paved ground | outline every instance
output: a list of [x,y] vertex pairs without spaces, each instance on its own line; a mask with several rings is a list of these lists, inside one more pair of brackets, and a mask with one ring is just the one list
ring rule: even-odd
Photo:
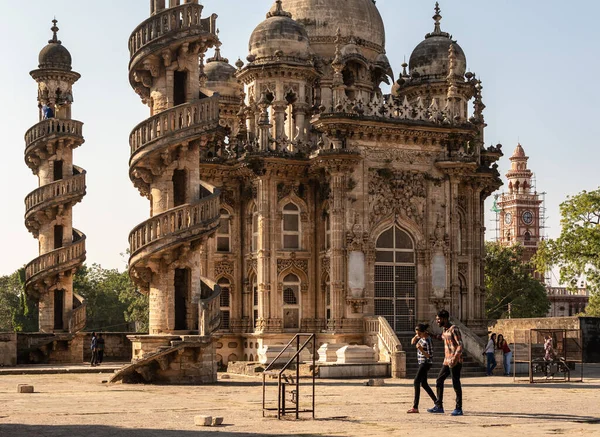
[[[258,379],[236,376],[212,386],[196,387],[177,386],[111,385],[101,382],[109,377],[105,374],[0,375],[0,437],[75,437],[79,436],[102,437],[124,436],[131,437],[186,437],[218,434],[222,436],[395,436],[426,435],[450,437],[491,436],[600,436],[600,368],[590,368],[585,383],[556,383],[531,385],[502,377],[464,379],[464,400],[465,416],[454,418],[447,415],[432,415],[423,411],[432,404],[422,396],[421,415],[408,415],[404,412],[411,406],[413,391],[411,380],[387,380],[384,387],[365,387],[361,381],[319,381],[317,388],[317,420],[292,421],[261,417],[261,387]],[[200,414],[225,416],[225,426],[217,428],[194,427],[193,417]],[[35,394],[16,394],[17,383],[29,383],[35,386]],[[455,397],[451,387],[447,385],[446,408],[450,411]],[[271,386],[271,398],[276,393]]]

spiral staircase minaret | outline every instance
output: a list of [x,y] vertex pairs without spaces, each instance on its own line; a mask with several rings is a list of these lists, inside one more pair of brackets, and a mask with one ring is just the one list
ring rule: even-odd
[[151,16],[134,30],[129,41],[130,56],[129,77],[131,85],[150,109],[150,117],[135,127],[130,136],[130,178],[141,194],[149,199],[151,218],[134,228],[130,234],[130,274],[141,290],[149,295],[149,335],[168,335],[198,332],[211,334],[211,328],[202,324],[218,320],[218,315],[202,314],[204,308],[214,307],[201,302],[218,291],[202,275],[200,249],[201,242],[214,233],[218,225],[220,207],[219,190],[200,181],[199,161],[201,149],[219,138],[219,96],[206,97],[200,91],[201,66],[199,61],[206,51],[217,43],[216,14],[202,19],[203,6],[198,4],[198,0],[187,0],[182,5],[179,0],[170,0],[168,7],[163,0],[153,0],[151,4]]
[[72,226],[72,207],[81,201],[86,192],[85,170],[73,164],[73,150],[84,143],[82,131],[83,123],[72,119],[71,108],[73,101],[72,85],[80,78],[80,74],[72,71],[70,54],[57,37],[58,30],[57,21],[53,19],[53,37],[39,54],[39,68],[29,73],[38,84],[38,99],[39,121],[25,133],[25,162],[39,179],[39,187],[26,196],[25,226],[39,241],[39,256],[26,266],[26,280],[25,287],[28,294],[39,302],[39,331],[44,333],[65,332],[75,333],[85,328],[85,301],[73,291],[73,275],[86,259],[85,235]]

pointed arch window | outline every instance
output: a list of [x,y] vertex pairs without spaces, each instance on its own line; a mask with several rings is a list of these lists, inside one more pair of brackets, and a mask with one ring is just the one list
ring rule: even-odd
[[226,278],[220,278],[217,283],[221,288],[220,302],[221,318],[221,324],[220,329],[229,331],[230,327],[230,318],[231,310],[230,306],[231,300],[231,285],[230,281]]
[[226,209],[220,209],[220,223],[216,235],[217,248],[217,252],[231,252],[231,217],[229,213]]
[[286,204],[283,208],[282,230],[283,240],[283,249],[296,250],[300,249],[300,238],[301,234],[300,229],[300,211],[297,205],[291,202]]
[[293,274],[288,274],[283,281],[283,325],[284,329],[299,329],[300,313],[300,290],[301,284],[299,278]]

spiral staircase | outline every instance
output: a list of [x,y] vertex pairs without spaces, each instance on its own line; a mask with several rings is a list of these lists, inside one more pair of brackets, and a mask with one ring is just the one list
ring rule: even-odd
[[[39,68],[29,73],[38,84],[38,101],[41,121],[30,128],[25,135],[25,161],[34,174],[38,176],[39,187],[25,197],[25,226],[39,242],[39,256],[26,265],[25,272],[25,289],[28,295],[39,302],[39,333],[52,334],[46,340],[36,343],[33,348],[41,349],[45,346],[44,342],[69,341],[86,326],[86,304],[83,298],[73,291],[73,276],[78,268],[82,266],[86,257],[85,234],[72,227],[72,208],[86,195],[86,171],[73,164],[73,150],[83,144],[82,122],[71,119],[72,86],[80,78],[79,74],[71,70],[71,55],[57,38],[58,28],[54,19],[53,37],[39,54]],[[53,108],[50,113],[44,113],[44,108]]]
[[[172,0],[166,8],[164,0],[151,1],[151,16],[134,30],[129,40],[130,57],[129,80],[134,89],[151,109],[151,117],[138,124],[130,134],[130,178],[142,196],[147,197],[151,204],[151,217],[134,228],[129,235],[130,252],[129,267],[130,275],[141,291],[150,295],[150,335],[133,337],[134,362],[117,374],[113,380],[131,380],[130,374],[141,375],[146,382],[212,382],[216,376],[216,364],[206,363],[209,375],[183,371],[176,363],[188,353],[198,361],[206,360],[207,351],[212,349],[213,336],[220,322],[219,287],[213,282],[201,276],[197,262],[200,243],[213,234],[219,225],[220,211],[220,190],[199,180],[200,150],[225,135],[219,124],[219,95],[201,99],[200,86],[202,72],[199,62],[207,49],[217,43],[216,14],[202,19],[203,6],[196,0],[188,0],[181,6],[179,0]],[[185,326],[177,325],[176,287],[177,279],[176,268],[189,271],[189,290],[183,298],[185,309]],[[177,190],[174,173],[182,171],[185,182]]]

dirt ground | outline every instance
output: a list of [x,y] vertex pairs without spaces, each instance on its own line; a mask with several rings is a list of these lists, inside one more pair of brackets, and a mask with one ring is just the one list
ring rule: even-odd
[[[211,386],[163,386],[106,384],[107,374],[78,374],[74,375],[0,375],[0,437],[75,437],[79,436],[100,437],[126,436],[131,437],[186,437],[218,434],[222,436],[399,436],[434,435],[447,437],[494,436],[600,436],[600,377],[587,378],[583,383],[555,383],[531,385],[504,377],[463,379],[465,416],[461,417],[428,414],[425,410],[432,405],[426,394],[421,395],[420,415],[407,415],[406,410],[412,406],[413,388],[411,380],[386,380],[383,387],[365,387],[362,380],[341,381],[333,380],[317,381],[316,420],[309,420],[307,415],[300,421],[263,418],[261,408],[261,387],[259,379],[235,376]],[[207,428],[194,426],[194,415],[224,416],[224,426]],[[445,398],[446,414],[452,410],[455,393],[447,382]],[[35,394],[17,394],[17,383],[33,384],[35,388]],[[302,387],[301,399],[306,406],[308,387]],[[272,385],[267,393],[275,400],[276,389]]]

